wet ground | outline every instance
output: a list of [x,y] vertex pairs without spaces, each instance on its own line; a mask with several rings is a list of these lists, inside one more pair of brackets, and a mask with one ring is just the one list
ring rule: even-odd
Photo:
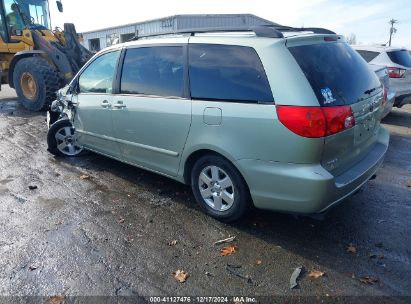
[[[392,301],[406,302],[411,299],[398,296],[411,296],[411,106],[394,110],[383,123],[392,132],[391,143],[386,159],[375,180],[368,182],[359,193],[331,211],[323,221],[253,210],[243,222],[230,225],[221,223],[204,215],[196,205],[189,188],[163,177],[93,154],[74,159],[56,158],[46,151],[46,137],[45,114],[25,112],[16,102],[12,91],[5,91],[3,86],[0,98],[0,295],[130,296],[201,296],[309,296],[322,297],[345,296],[370,296],[359,298],[363,302],[381,302],[376,296],[397,296]],[[224,245],[214,245],[214,241],[236,235],[237,253],[222,258],[219,251]],[[304,269],[298,281],[299,288],[290,290],[290,277],[295,268],[300,266]],[[184,270],[190,275],[185,283],[178,283],[171,274],[177,270]],[[319,270],[326,274],[316,279],[309,276],[311,270]],[[346,252],[350,243],[352,252]]]

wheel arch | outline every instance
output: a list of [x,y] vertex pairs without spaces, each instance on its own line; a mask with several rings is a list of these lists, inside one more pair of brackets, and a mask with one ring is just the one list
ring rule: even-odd
[[21,59],[30,57],[41,56],[43,57],[45,55],[47,56],[46,52],[39,50],[29,50],[27,51],[22,51],[15,54],[10,64],[8,74],[8,79],[9,85],[11,88],[15,88],[14,84],[13,75],[15,68],[17,64]]
[[221,157],[230,163],[240,174],[248,188],[248,184],[242,171],[237,165],[234,159],[224,152],[217,149],[207,148],[200,148],[190,152],[184,161],[183,174],[183,179],[185,184],[190,185],[191,183],[191,172],[194,165],[197,160],[206,155],[215,155]]

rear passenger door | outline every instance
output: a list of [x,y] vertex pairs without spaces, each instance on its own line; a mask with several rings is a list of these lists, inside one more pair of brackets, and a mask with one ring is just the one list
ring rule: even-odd
[[[275,133],[273,98],[270,86],[260,58],[254,48],[245,46],[214,44],[203,43],[203,37],[191,37],[189,47],[189,65],[190,89],[193,106],[192,123],[186,147],[194,147],[213,150],[237,159],[247,158],[266,159],[269,151],[275,151],[276,140],[270,140]],[[187,153],[191,152],[187,148]]]
[[188,97],[187,86],[186,45],[162,45],[158,46],[131,47],[126,50],[124,57],[119,86],[119,93],[115,97],[112,112],[114,130],[123,154],[123,159],[127,162],[172,176],[177,176],[179,164],[191,123],[191,101]]

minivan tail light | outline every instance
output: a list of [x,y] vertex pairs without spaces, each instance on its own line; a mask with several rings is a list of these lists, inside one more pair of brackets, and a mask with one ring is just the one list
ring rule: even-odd
[[327,136],[338,133],[353,127],[355,125],[355,121],[352,110],[350,106],[319,107],[297,106],[282,106],[278,105],[276,108],[278,117],[281,123],[291,131],[298,135],[309,138],[318,138]]
[[404,75],[406,70],[404,69],[397,68],[393,67],[388,67],[388,73],[390,78],[402,78]]

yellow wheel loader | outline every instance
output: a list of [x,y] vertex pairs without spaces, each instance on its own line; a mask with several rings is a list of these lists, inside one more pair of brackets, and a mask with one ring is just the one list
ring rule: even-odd
[[[64,31],[60,29],[51,30],[49,7],[49,0],[0,0],[0,91],[2,82],[15,89],[19,100],[26,109],[33,111],[45,110],[56,97],[56,91],[67,84],[75,74],[93,54],[80,44],[75,28],[73,24],[64,24]],[[63,9],[61,1],[57,1],[57,7],[61,13]]]

